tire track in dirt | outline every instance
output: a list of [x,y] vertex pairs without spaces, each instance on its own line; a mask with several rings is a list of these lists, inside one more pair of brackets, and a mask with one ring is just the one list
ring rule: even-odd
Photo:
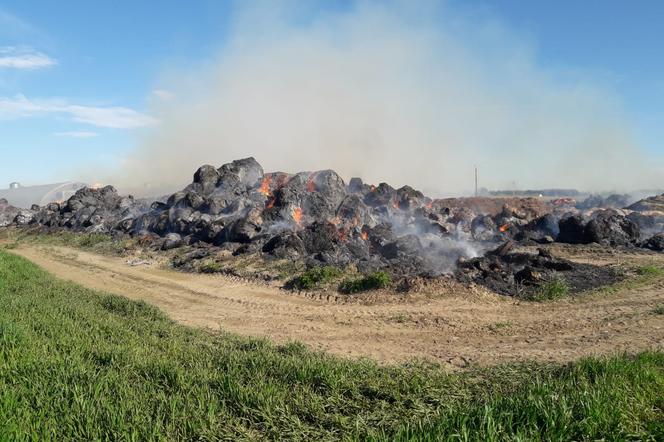
[[[49,247],[23,244],[13,252],[30,260],[60,278],[72,281],[87,287],[146,301],[157,306],[177,321],[192,326],[225,330],[251,336],[266,336],[278,342],[298,340],[314,348],[345,356],[370,357],[382,362],[402,362],[414,358],[423,358],[462,367],[470,363],[487,364],[518,360],[569,361],[583,356],[664,348],[664,316],[652,314],[654,307],[664,304],[664,281],[660,280],[645,285],[621,289],[609,294],[595,294],[543,304],[523,303],[450,282],[448,286],[409,297],[385,296],[371,303],[336,303],[323,300],[345,298],[327,294],[300,296],[266,285],[259,285],[220,275],[189,274],[148,266],[130,266],[121,258],[102,256],[66,247]],[[655,261],[664,266],[664,257],[643,253],[612,256],[589,249],[575,250],[561,249],[569,258],[591,262],[597,252],[597,261],[638,263]]]

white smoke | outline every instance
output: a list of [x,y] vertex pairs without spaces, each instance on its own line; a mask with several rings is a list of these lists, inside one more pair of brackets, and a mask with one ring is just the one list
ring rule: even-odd
[[169,92],[169,100],[158,100],[153,111],[161,123],[122,164],[124,184],[141,185],[147,181],[155,185],[186,183],[200,164],[218,164],[253,155],[267,170],[295,171],[333,168],[346,178],[359,175],[369,182],[385,181],[395,186],[409,184],[434,196],[469,191],[473,186],[473,165],[479,165],[480,185],[496,189],[516,185],[523,188],[562,187],[596,190],[659,187],[631,133],[616,98],[589,83],[560,79],[555,72],[540,67],[530,46],[491,20],[466,21],[442,4],[433,3],[423,10],[401,3],[358,2],[350,11],[322,13],[304,20],[288,14],[303,4],[293,1],[282,7],[239,7],[229,39],[218,59],[205,66],[170,75],[158,87]]

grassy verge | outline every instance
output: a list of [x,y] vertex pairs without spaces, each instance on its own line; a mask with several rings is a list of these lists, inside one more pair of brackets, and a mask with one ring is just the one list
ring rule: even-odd
[[451,374],[436,366],[419,364],[384,367],[368,361],[349,361],[310,351],[299,344],[277,345],[227,334],[211,334],[177,325],[150,305],[92,291],[55,279],[21,258],[0,251],[0,440],[438,440],[496,441],[503,440],[661,440],[664,436],[664,353],[650,353],[601,359],[588,359],[566,366],[522,364]]
[[600,287],[588,293],[596,293],[605,295],[620,292],[626,290],[631,290],[639,288],[664,280],[664,269],[654,264],[645,264],[633,269],[633,275],[623,280],[605,287]]
[[9,244],[9,248],[23,242],[26,243],[53,246],[64,246],[77,248],[101,254],[117,256],[122,255],[135,246],[135,241],[129,237],[121,238],[114,238],[109,234],[75,232],[64,230],[60,230],[47,233],[24,230],[16,230],[5,239],[11,238],[13,242]]

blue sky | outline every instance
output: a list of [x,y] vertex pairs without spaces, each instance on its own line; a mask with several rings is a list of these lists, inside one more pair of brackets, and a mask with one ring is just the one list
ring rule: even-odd
[[[235,3],[228,1],[47,1],[0,1],[0,188],[17,179],[25,184],[69,179],[79,167],[111,164],[136,149],[147,132],[158,130],[158,120],[151,113],[153,102],[168,99],[169,91],[162,88],[170,72],[194,69],[222,54],[235,16]],[[648,1],[587,0],[583,1],[451,0],[445,10],[467,21],[495,22],[532,50],[538,67],[600,85],[619,102],[634,136],[654,160],[664,155],[664,59],[660,54],[664,37],[664,2]],[[344,13],[353,9],[354,2],[310,2],[292,2],[301,9],[295,17],[305,23],[331,11]]]

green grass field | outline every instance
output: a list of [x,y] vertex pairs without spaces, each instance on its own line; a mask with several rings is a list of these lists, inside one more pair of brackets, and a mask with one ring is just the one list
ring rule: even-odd
[[507,365],[450,375],[442,368],[424,364],[383,367],[369,361],[351,361],[312,352],[295,343],[281,346],[228,334],[213,334],[177,325],[146,304],[92,291],[55,279],[23,259],[0,251],[0,441],[41,440],[281,440],[455,440],[469,441],[664,440],[664,353],[652,353],[582,361],[566,366],[531,364]]

